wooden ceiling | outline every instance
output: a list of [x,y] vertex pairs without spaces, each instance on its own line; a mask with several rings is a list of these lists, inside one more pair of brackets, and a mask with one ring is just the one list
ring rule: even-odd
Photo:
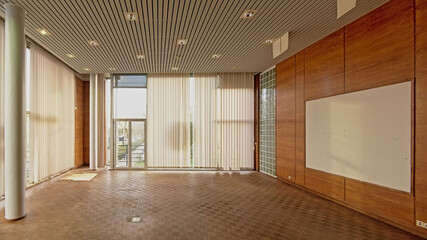
[[[59,1],[49,0],[0,0],[0,16],[4,17],[4,3],[11,2],[20,5],[27,11],[26,26],[26,33],[35,42],[44,47],[79,73],[105,73],[109,72],[134,73],[171,72],[174,67],[178,68],[177,72],[260,72],[274,65],[383,4],[387,0],[357,0],[357,6],[341,18],[337,19],[336,0],[232,0],[121,0],[63,0]],[[272,46],[264,41],[268,39],[276,39],[289,31],[289,49],[277,58],[272,59]],[[254,17],[249,19],[241,19],[242,12],[249,9],[257,11]],[[125,12],[137,12],[138,20],[133,22],[125,20]],[[45,29],[51,34],[43,37],[36,29]],[[98,40],[99,46],[94,47],[89,45],[87,40]],[[181,46],[177,44],[178,39],[188,39],[187,45]],[[220,58],[213,59],[212,54],[221,54]],[[137,54],[146,56],[141,60],[137,59]],[[69,58],[66,54],[74,54],[76,58]]]

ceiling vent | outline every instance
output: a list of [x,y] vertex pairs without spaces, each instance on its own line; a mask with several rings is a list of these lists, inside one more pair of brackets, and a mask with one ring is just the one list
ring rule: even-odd
[[281,37],[273,42],[273,58],[275,58],[287,50],[289,45],[289,32],[287,32]]
[[138,16],[137,12],[125,12],[125,17],[127,21],[136,21],[138,20]]
[[337,19],[343,16],[344,15],[352,9],[356,7],[356,0],[337,0]]

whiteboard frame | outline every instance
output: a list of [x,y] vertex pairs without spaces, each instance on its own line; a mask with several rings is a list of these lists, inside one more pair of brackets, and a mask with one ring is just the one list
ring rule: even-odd
[[[414,177],[413,173],[414,171],[414,159],[415,131],[414,123],[415,119],[414,112],[414,96],[415,98],[414,89],[414,79],[407,81],[366,89],[326,97],[305,102],[305,126],[305,135],[306,145],[305,143],[306,168],[308,168],[339,176],[375,185],[395,191],[407,193],[413,195]],[[408,143],[404,140],[403,144],[399,144],[399,146],[404,144],[405,154],[409,159],[405,164],[407,170],[409,171],[403,174],[404,176],[399,184],[405,185],[405,188],[399,187],[397,188],[389,185],[386,185],[352,176],[333,171],[328,171],[327,169],[317,168],[312,166],[309,159],[310,155],[309,150],[310,150],[309,135],[310,128],[308,125],[309,120],[308,119],[310,114],[308,113],[310,106],[309,106],[312,102],[321,101],[325,101],[325,99],[338,98],[345,96],[343,95],[355,94],[394,86],[395,85],[403,85],[402,88],[410,88],[409,97],[406,91],[405,94],[405,104],[410,101],[409,111],[411,115],[407,115],[405,123],[409,123],[409,132],[407,132],[408,128],[408,125],[404,126],[406,135],[405,138],[409,136]],[[395,175],[385,174],[387,171],[382,171],[383,175],[389,178]],[[408,111],[407,106],[403,111]],[[377,166],[377,169],[384,169]],[[403,86],[406,84],[410,86]],[[409,116],[409,122],[407,121]],[[387,160],[390,158],[384,158]],[[402,164],[401,162],[396,164]]]

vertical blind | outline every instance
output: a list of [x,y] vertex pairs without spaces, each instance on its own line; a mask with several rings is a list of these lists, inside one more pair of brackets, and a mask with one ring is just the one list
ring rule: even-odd
[[152,74],[148,75],[147,90],[147,163],[149,168],[186,168],[190,167],[190,125],[189,102],[189,90],[190,76],[187,74]]
[[75,126],[74,122],[75,90],[74,72],[47,52],[35,44],[31,44],[31,85],[30,94],[31,98],[30,109],[30,182],[36,183],[45,178],[74,166],[74,142]]
[[214,168],[218,167],[217,142],[217,136],[216,132],[217,126],[216,118],[217,106],[217,90],[218,74],[194,74],[195,95],[193,131],[194,141],[193,147],[194,151],[194,168]]
[[247,73],[224,73],[219,75],[219,86],[218,99],[219,105],[217,118],[219,125],[219,167],[225,170],[254,169],[254,154],[253,150],[254,144],[254,108],[253,104],[254,100],[254,89],[253,74]]
[[217,91],[218,74],[195,74],[194,76],[195,94],[193,131],[194,133],[194,142],[193,146],[194,152],[194,167],[199,168],[213,168],[218,167],[217,148],[216,119],[217,103],[216,99]]
[[[158,74],[148,75],[148,87],[147,141],[147,159],[148,167],[175,168],[193,167],[198,168],[215,168],[227,170],[245,170],[254,168],[253,146],[254,142],[253,130],[254,126],[254,108],[253,104],[254,92],[253,74],[247,73],[229,73],[225,74],[194,74],[194,99],[191,99],[190,88],[190,76],[186,74]],[[193,127],[191,131],[190,110],[193,114]],[[191,159],[191,133],[193,138],[193,154]],[[194,109],[190,109],[190,101],[194,101]]]
[[4,193],[4,187],[5,187],[4,183],[5,179],[4,160],[4,84],[5,64],[4,59],[5,47],[5,43],[4,39],[5,35],[5,28],[3,23],[0,23],[0,97],[0,152],[0,197],[5,194]]

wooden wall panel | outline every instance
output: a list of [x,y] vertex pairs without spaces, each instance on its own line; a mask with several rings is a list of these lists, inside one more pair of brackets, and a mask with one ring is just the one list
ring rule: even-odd
[[345,91],[348,92],[377,87],[405,81],[412,80],[414,76],[414,36],[413,1],[406,0],[402,1],[396,0],[392,0],[369,14],[364,16],[345,27]]
[[293,182],[295,181],[295,151],[296,153],[295,144],[295,103],[295,55],[276,65],[276,134],[276,174],[278,178]]
[[[427,234],[427,230],[415,226],[416,218],[427,223],[427,19],[427,1],[415,0],[416,6],[412,0],[392,0],[381,7],[322,40],[276,66],[277,86],[277,174],[280,179],[288,180],[288,176],[296,177],[294,183],[335,200],[337,202],[367,214],[384,220],[422,235]],[[305,101],[342,93],[372,88],[405,81],[415,77],[415,121],[414,190],[411,194],[303,167],[305,163]],[[300,175],[304,176],[304,183],[300,179]]]
[[77,78],[75,79],[76,83],[76,99],[75,120],[75,166],[78,167],[82,165],[83,165],[83,81]]
[[416,69],[415,92],[415,98],[416,110],[415,115],[416,119],[415,124],[415,186],[415,201],[416,209],[415,214],[416,218],[427,223],[427,1],[423,0],[416,0],[415,25],[416,23],[416,44]]
[[342,94],[344,91],[344,30],[341,29],[334,33],[305,49],[305,99],[308,100],[316,99],[333,95]]
[[363,212],[366,212],[377,215],[397,223],[405,225],[412,225],[414,221],[414,204],[413,197],[411,194],[382,187],[368,183],[346,178],[345,201]]
[[344,177],[339,176],[308,168],[306,168],[305,173],[305,187],[309,189],[339,201],[344,202],[345,184]]
[[83,163],[86,165],[90,164],[89,163],[89,157],[90,157],[89,153],[90,147],[89,143],[90,139],[90,130],[89,132],[90,122],[90,85],[88,81],[84,81],[83,84]]
[[295,152],[296,170],[295,183],[304,186],[305,180],[305,127],[305,108],[304,83],[305,79],[304,62],[304,50],[296,54],[296,104],[295,108],[296,112],[296,154]]

